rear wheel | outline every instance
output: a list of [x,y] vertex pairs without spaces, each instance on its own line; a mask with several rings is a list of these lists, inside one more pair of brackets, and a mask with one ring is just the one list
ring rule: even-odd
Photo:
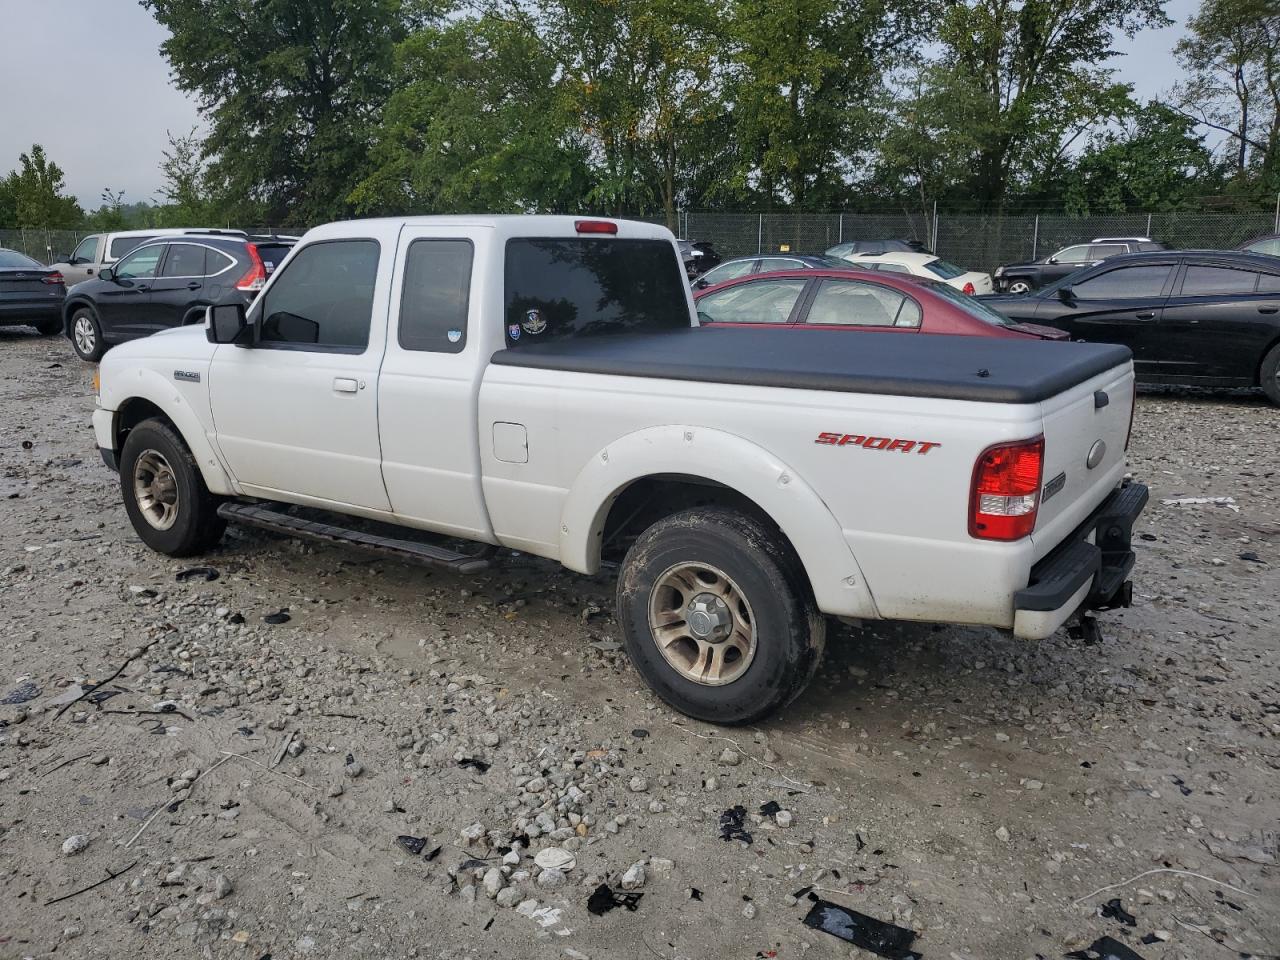
[[1270,401],[1274,404],[1280,405],[1280,344],[1276,344],[1265,356],[1260,367],[1260,385]]
[[1020,279],[1010,281],[1008,288],[1008,293],[1013,294],[1025,294],[1031,291],[1031,285],[1029,281]]
[[624,642],[635,666],[658,696],[682,713],[718,724],[746,724],[772,713],[797,697],[815,673],[825,642],[825,621],[817,609],[803,571],[777,533],[755,518],[725,508],[705,507],[681,511],[654,524],[637,539],[625,558],[618,584],[618,607]]
[[126,510],[137,534],[151,549],[173,556],[186,556],[200,553],[214,546],[222,537],[227,523],[217,513],[218,500],[207,489],[192,454],[180,436],[164,421],[154,418],[142,422],[129,432],[122,448],[119,467],[121,487]]
[[76,308],[71,317],[71,339],[74,350],[80,358],[88,362],[97,362],[106,350],[99,323],[92,309],[86,306]]

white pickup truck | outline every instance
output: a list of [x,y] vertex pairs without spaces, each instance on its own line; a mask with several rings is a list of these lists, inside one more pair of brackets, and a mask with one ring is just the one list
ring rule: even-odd
[[491,564],[498,546],[546,557],[587,575],[618,561],[618,615],[628,653],[657,694],[684,713],[721,724],[752,722],[800,693],[822,658],[827,617],[987,624],[1029,639],[1045,638],[1074,616],[1129,603],[1130,531],[1148,496],[1144,485],[1122,482],[1135,382],[1128,350],[1105,345],[841,330],[699,328],[673,236],[658,226],[616,220],[477,216],[400,218],[335,223],[308,231],[250,307],[212,307],[204,327],[176,328],[116,348],[103,359],[94,428],[106,463],[119,471],[126,510],[140,538],[157,551],[180,557],[210,549],[231,521],[361,546],[467,574]]

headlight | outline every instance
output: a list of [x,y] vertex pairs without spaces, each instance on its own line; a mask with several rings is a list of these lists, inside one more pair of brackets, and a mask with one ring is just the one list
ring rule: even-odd
[[999,277],[1003,275],[1003,266],[999,266],[995,269],[994,276]]

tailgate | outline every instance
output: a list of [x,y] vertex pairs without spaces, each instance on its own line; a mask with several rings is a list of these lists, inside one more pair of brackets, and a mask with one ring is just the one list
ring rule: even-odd
[[1033,537],[1036,559],[1044,556],[1077,526],[1109,495],[1125,474],[1125,446],[1134,398],[1134,375],[1128,363],[1093,378],[1042,403],[1045,454],[1040,507]]

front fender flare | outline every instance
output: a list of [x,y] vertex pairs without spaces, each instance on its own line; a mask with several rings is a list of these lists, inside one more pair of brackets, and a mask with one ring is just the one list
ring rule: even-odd
[[623,437],[598,452],[579,472],[566,496],[560,524],[560,560],[567,568],[593,575],[599,568],[604,525],[613,502],[629,485],[644,478],[663,475],[687,476],[713,482],[746,496],[770,517],[791,542],[810,580],[819,609],[828,614],[852,617],[878,618],[874,600],[838,521],[816,491],[785,463],[753,442],[727,432],[691,426],[669,425],[646,428]]
[[210,492],[220,495],[238,495],[239,491],[224,468],[206,432],[205,427],[188,400],[174,384],[170,383],[157,371],[143,367],[137,367],[132,371],[112,378],[120,387],[101,398],[104,405],[113,410],[112,425],[112,437],[116,436],[119,414],[129,402],[137,399],[146,400],[160,409],[172,422],[192,452]]

